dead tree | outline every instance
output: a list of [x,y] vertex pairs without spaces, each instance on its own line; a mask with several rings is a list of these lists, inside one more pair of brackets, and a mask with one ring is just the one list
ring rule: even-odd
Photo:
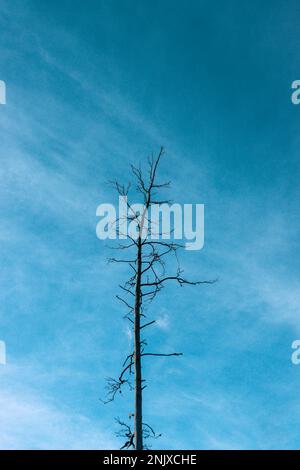
[[[117,419],[121,427],[120,435],[124,436],[127,440],[122,448],[140,450],[145,449],[144,439],[158,437],[153,428],[143,422],[142,413],[142,407],[143,391],[146,386],[145,381],[142,376],[142,360],[147,357],[179,356],[183,353],[174,352],[166,354],[146,351],[147,342],[141,335],[147,327],[154,324],[155,320],[147,320],[146,315],[146,308],[155,298],[168,282],[176,282],[179,286],[190,285],[210,284],[216,281],[190,281],[185,278],[178,262],[177,251],[184,246],[171,241],[171,233],[169,241],[163,238],[159,229],[148,216],[149,210],[153,205],[170,204],[170,200],[163,200],[158,197],[158,192],[169,187],[170,182],[161,183],[157,182],[157,173],[159,164],[165,149],[161,148],[157,156],[148,158],[148,170],[145,175],[140,167],[131,166],[132,173],[136,181],[136,191],[142,197],[143,211],[135,211],[134,206],[128,202],[130,185],[125,186],[114,180],[113,185],[119,195],[126,199],[127,212],[122,221],[120,217],[114,222],[117,234],[124,236],[123,224],[133,223],[136,230],[136,235],[126,233],[127,241],[115,248],[130,254],[123,258],[111,257],[109,261],[115,263],[125,263],[130,267],[132,274],[125,284],[120,286],[122,294],[116,296],[125,306],[127,310],[125,317],[130,323],[133,329],[133,350],[125,359],[121,373],[117,379],[107,378],[107,387],[108,391],[105,404],[115,399],[117,393],[122,393],[122,387],[127,386],[134,391],[134,413],[130,414],[134,420],[133,432],[129,425]],[[171,275],[167,274],[165,258],[173,254],[177,262],[177,267],[175,273]]]

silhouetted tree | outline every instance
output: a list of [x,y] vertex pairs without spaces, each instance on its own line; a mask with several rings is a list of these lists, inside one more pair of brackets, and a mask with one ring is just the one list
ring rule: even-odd
[[[142,197],[143,211],[136,211],[134,206],[128,202],[130,183],[127,187],[116,181],[112,182],[119,195],[126,199],[127,213],[122,221],[120,217],[114,222],[117,234],[124,236],[123,226],[133,222],[138,236],[127,235],[128,240],[116,248],[122,251],[127,251],[131,254],[123,258],[110,257],[109,262],[127,264],[132,273],[128,280],[121,286],[122,294],[116,297],[127,307],[126,319],[132,324],[134,341],[133,350],[125,359],[121,373],[117,379],[107,378],[107,387],[108,391],[105,403],[113,401],[117,393],[121,393],[122,387],[126,385],[134,392],[134,413],[130,414],[129,418],[133,417],[134,421],[133,431],[130,425],[123,422],[117,417],[117,421],[121,428],[119,435],[124,437],[126,441],[122,448],[141,450],[145,448],[144,439],[159,437],[150,425],[143,422],[142,413],[142,407],[143,391],[146,386],[142,374],[142,360],[147,357],[181,356],[182,353],[174,352],[167,354],[146,351],[147,342],[142,336],[144,329],[154,324],[155,320],[148,321],[146,317],[146,308],[155,298],[168,282],[176,282],[179,286],[190,285],[210,284],[216,281],[190,281],[185,278],[178,261],[177,252],[184,245],[163,239],[163,235],[148,216],[149,210],[152,205],[163,204],[170,204],[171,200],[159,200],[158,191],[170,187],[170,182],[157,183],[157,173],[159,164],[165,150],[161,148],[157,156],[148,158],[148,170],[145,175],[140,167],[131,166],[131,170],[137,184],[136,190]],[[167,274],[165,258],[173,253],[177,262],[177,271],[171,275]]]

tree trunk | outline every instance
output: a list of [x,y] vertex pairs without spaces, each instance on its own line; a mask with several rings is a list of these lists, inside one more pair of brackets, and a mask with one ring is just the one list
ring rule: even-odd
[[138,242],[137,265],[137,270],[135,294],[134,324],[134,362],[135,384],[135,402],[134,427],[135,449],[138,450],[142,450],[143,448],[142,414],[142,381],[141,358],[140,329],[140,318],[141,296],[141,282],[142,260],[142,244],[140,236]]

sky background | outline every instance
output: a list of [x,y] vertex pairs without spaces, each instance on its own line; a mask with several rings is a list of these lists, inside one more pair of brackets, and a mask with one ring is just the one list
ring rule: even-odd
[[96,236],[96,207],[103,202],[117,203],[116,196],[105,182],[113,177],[127,182],[129,163],[144,162],[148,154],[164,144],[167,154],[161,165],[161,178],[172,179],[171,197],[178,203],[205,203],[205,245],[202,251],[183,251],[180,263],[191,278],[219,278],[218,284],[196,288],[167,287],[149,311],[150,318],[159,318],[158,324],[147,334],[152,350],[184,352],[183,358],[145,360],[144,373],[150,382],[144,394],[145,420],[163,436],[151,445],[163,449],[300,449],[300,368],[291,363],[291,343],[300,337],[299,249],[300,231],[299,206],[299,141],[300,107],[291,104],[291,82],[300,78],[300,5],[297,0],[210,1],[56,0],[50,1],[0,0],[0,79],[7,83],[7,104],[0,107],[0,194],[1,288],[0,339],[7,343],[7,365],[0,367],[0,449],[100,449],[121,447],[123,441],[115,436],[114,416],[125,420],[132,408],[129,394],[103,406],[105,376],[117,376],[125,355],[130,352],[130,331],[122,317],[125,312],[114,297],[127,274],[125,268],[106,264],[111,252]]

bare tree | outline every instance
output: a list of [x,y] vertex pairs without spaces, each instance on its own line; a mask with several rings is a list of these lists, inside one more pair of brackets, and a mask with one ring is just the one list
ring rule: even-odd
[[[128,202],[130,183],[127,187],[114,180],[113,185],[119,195],[125,198],[127,207],[125,221],[118,218],[115,222],[115,229],[119,235],[124,235],[123,228],[125,224],[134,222],[136,229],[136,236],[127,233],[127,243],[117,245],[117,249],[131,253],[123,258],[111,257],[109,261],[115,263],[124,263],[130,267],[132,273],[128,280],[120,287],[123,295],[117,295],[118,299],[126,306],[127,312],[125,316],[132,326],[134,339],[133,350],[125,359],[121,373],[117,379],[108,378],[106,403],[114,400],[117,393],[121,393],[124,386],[134,391],[134,413],[128,416],[134,418],[134,430],[130,425],[116,419],[121,428],[120,435],[127,439],[122,448],[141,450],[146,448],[144,443],[145,439],[158,437],[152,427],[142,421],[142,407],[143,391],[146,386],[145,381],[142,376],[142,360],[147,357],[181,356],[182,353],[174,352],[166,354],[146,351],[147,342],[142,336],[144,329],[154,324],[155,320],[146,320],[146,309],[168,282],[176,282],[179,286],[190,285],[212,284],[214,280],[191,281],[186,279],[178,263],[177,251],[184,246],[171,241],[171,233],[168,241],[163,235],[148,215],[151,206],[161,204],[170,204],[171,200],[158,198],[158,192],[169,187],[170,182],[161,183],[157,182],[157,173],[159,164],[165,150],[161,148],[157,156],[148,157],[148,171],[144,174],[141,167],[131,166],[132,173],[136,181],[136,190],[142,197],[143,211],[136,211],[133,205]],[[166,271],[166,259],[167,255],[174,255],[177,267],[175,273],[170,276]]]

